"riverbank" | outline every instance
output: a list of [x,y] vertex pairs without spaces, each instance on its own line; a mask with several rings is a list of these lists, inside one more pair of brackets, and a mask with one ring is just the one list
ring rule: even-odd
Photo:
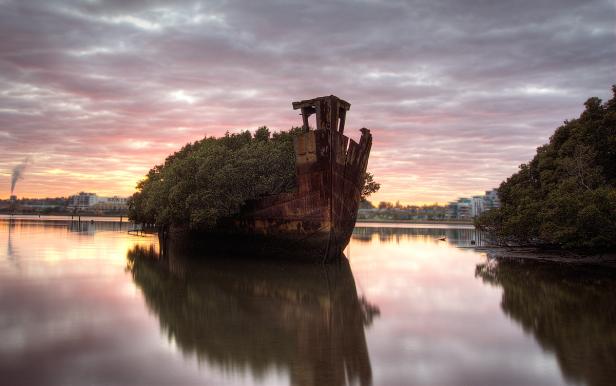
[[[83,213],[77,214],[63,213],[41,214],[16,214],[0,213],[0,219],[26,219],[69,220],[78,220],[80,217],[82,221],[88,221],[92,219],[99,221],[128,221],[127,215],[119,215],[115,214],[111,215],[99,214],[89,214]],[[445,220],[388,220],[366,219],[358,219],[355,226],[366,226],[382,224],[401,225],[406,225],[455,226],[462,226],[465,228],[472,228],[474,223],[467,221]]]
[[[88,213],[81,213],[77,214],[63,213],[39,214],[25,213],[17,213],[13,214],[5,213],[0,213],[0,218],[24,218],[33,219],[37,218],[60,219],[72,218],[77,219],[78,217],[85,218],[114,218],[127,220],[127,215],[112,214],[108,215],[104,214]],[[358,224],[407,224],[440,225],[461,225],[468,226],[474,224],[470,221],[442,220],[401,220],[359,219],[355,222]]]
[[473,225],[473,221],[459,220],[401,220],[379,219],[357,219],[355,223],[383,223],[406,224],[432,224],[459,225],[463,225],[467,226],[469,225]]
[[90,212],[86,211],[82,211],[75,213],[68,211],[41,212],[29,211],[12,212],[3,209],[4,210],[0,210],[0,215],[9,216],[11,215],[16,216],[69,216],[73,216],[106,217],[122,217],[126,218],[129,214],[126,212],[98,212],[94,211]]
[[488,257],[493,259],[505,261],[530,262],[537,262],[563,264],[575,266],[576,265],[595,265],[616,268],[616,252],[602,253],[604,254],[584,255],[578,254],[570,251],[558,250],[542,250],[538,248],[520,247],[515,248],[507,247],[489,247],[484,249]]
[[103,221],[107,222],[111,221],[116,222],[130,222],[126,216],[104,215],[97,215],[81,214],[77,215],[65,214],[24,214],[0,214],[0,220],[36,220],[59,221]]

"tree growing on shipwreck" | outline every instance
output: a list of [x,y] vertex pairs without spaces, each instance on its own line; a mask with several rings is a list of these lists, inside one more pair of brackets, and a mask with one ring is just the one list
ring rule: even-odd
[[[154,224],[162,228],[197,234],[202,238],[209,236],[222,237],[250,236],[251,241],[275,241],[260,246],[269,250],[276,246],[283,250],[300,245],[315,255],[322,255],[324,259],[337,258],[348,242],[356,217],[359,200],[378,190],[380,186],[366,170],[372,140],[369,130],[363,128],[359,144],[343,134],[346,114],[351,105],[333,95],[294,103],[293,108],[302,110],[303,126],[272,134],[267,127],[261,127],[253,134],[247,131],[218,138],[210,137],[188,144],[165,160],[165,164],[155,166],[137,186],[137,191],[129,201],[129,217],[136,222]],[[316,129],[312,131],[308,122],[311,114],[316,114]]]

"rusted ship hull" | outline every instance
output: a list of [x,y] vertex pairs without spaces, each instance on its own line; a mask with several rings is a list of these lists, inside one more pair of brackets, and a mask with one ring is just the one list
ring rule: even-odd
[[[350,239],[355,223],[372,142],[372,137],[369,130],[362,128],[359,143],[343,135],[346,112],[351,106],[333,95],[300,102],[294,102],[293,107],[302,111],[305,132],[294,139],[297,179],[297,191],[250,201],[245,204],[238,215],[220,220],[215,234],[204,235],[219,246],[236,251],[244,249],[247,253],[294,259],[306,259],[329,261],[339,258]],[[313,112],[316,116],[316,131],[308,128],[308,118]]]
[[221,225],[230,234],[239,233],[250,237],[265,248],[264,252],[278,253],[300,254],[304,257],[326,260],[339,258],[349,241],[355,224],[371,143],[371,136],[366,130],[358,143],[339,133],[324,129],[307,132],[295,140],[298,191],[248,202],[238,217],[226,219]]

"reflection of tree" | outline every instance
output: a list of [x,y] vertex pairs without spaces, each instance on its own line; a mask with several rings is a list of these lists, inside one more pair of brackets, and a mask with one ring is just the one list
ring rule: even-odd
[[259,377],[270,367],[285,367],[290,371],[292,385],[311,385],[356,383],[371,384],[371,368],[363,329],[379,312],[377,308],[357,296],[354,280],[347,259],[329,266],[238,261],[211,258],[204,261],[179,256],[171,250],[163,259],[154,250],[137,246],[128,252],[128,266],[135,282],[143,292],[148,306],[158,315],[163,331],[176,342],[183,352],[195,354],[198,358],[228,369],[249,368]]
[[128,230],[131,224],[127,222],[111,221],[99,221],[85,218],[78,222],[77,217],[73,220],[67,219],[53,219],[47,218],[43,220],[35,218],[12,218],[8,220],[9,227],[22,230],[46,228],[61,228],[66,229],[70,232],[79,232],[84,234],[93,235],[99,231],[124,231]]
[[569,380],[582,381],[591,385],[612,385],[616,377],[616,276],[592,270],[575,269],[555,266],[551,264],[518,264],[511,262],[490,263],[477,265],[476,274],[486,282],[501,286],[504,290],[501,303],[503,311],[522,326],[525,331],[532,333],[543,348],[555,353],[564,376]]

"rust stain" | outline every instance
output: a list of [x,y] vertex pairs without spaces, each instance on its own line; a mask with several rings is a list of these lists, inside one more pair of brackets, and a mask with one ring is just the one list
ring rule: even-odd
[[[347,102],[332,95],[293,103],[293,108],[301,110],[303,121],[304,133],[294,139],[298,190],[292,193],[286,193],[249,202],[242,208],[240,215],[226,222],[226,226],[229,231],[247,234],[256,234],[274,239],[285,239],[324,260],[331,260],[340,257],[350,238],[355,224],[364,178],[372,143],[372,137],[368,129],[362,127],[359,144],[343,134],[346,114],[351,105]],[[309,116],[316,114],[316,130],[309,130]]]

